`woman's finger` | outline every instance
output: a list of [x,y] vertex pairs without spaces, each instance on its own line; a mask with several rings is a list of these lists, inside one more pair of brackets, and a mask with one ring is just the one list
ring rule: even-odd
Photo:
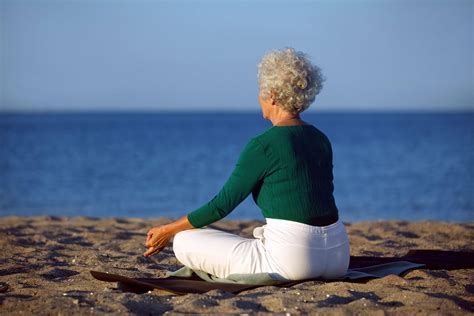
[[161,251],[163,249],[159,247],[150,247],[144,254],[144,256],[151,256]]
[[147,240],[145,245],[147,246],[145,247],[152,247],[156,241],[157,237],[158,236],[153,236]]
[[147,247],[151,247],[156,243],[160,236],[158,233],[155,232],[151,234],[150,234],[148,239],[147,237],[146,245]]
[[151,238],[152,238],[153,234],[150,230],[147,234],[147,239],[146,237],[145,245],[147,246],[148,243]]
[[148,248],[144,253],[143,255],[146,256],[148,256],[153,252],[154,248]]

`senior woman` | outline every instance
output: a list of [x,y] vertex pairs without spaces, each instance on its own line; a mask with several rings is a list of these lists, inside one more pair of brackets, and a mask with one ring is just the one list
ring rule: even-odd
[[[322,88],[323,77],[318,66],[312,64],[307,55],[288,47],[267,53],[258,65],[259,97],[263,118],[271,121],[272,127],[250,139],[242,150],[232,173],[220,191],[208,202],[175,222],[150,229],[147,235],[145,256],[150,256],[162,250],[174,236],[173,249],[176,258],[184,265],[225,279],[229,274],[267,272],[279,280],[298,280],[312,278],[336,278],[345,275],[349,265],[350,251],[349,242],[345,227],[338,215],[338,210],[333,196],[332,149],[330,141],[322,131],[301,119],[299,114],[308,108]],[[266,224],[253,230],[254,238],[247,238],[205,226],[222,219],[250,194],[264,215]]]

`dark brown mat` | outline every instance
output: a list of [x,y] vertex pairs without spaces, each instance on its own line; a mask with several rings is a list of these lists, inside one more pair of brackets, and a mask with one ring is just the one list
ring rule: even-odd
[[294,281],[279,281],[275,283],[271,282],[266,284],[252,284],[209,282],[195,274],[188,276],[170,276],[163,278],[133,278],[111,273],[95,271],[90,271],[93,277],[99,280],[109,282],[118,282],[121,289],[125,291],[140,293],[156,290],[164,294],[170,294],[179,295],[189,293],[203,293],[215,289],[219,289],[237,294],[242,291],[262,286],[269,285],[289,287],[299,283],[314,280],[329,282],[335,281],[364,282],[371,278],[380,277],[391,274],[403,275],[407,271],[418,268],[435,269],[444,269],[448,270],[457,269],[470,269],[474,268],[474,252],[445,251],[441,250],[414,249],[409,251],[407,254],[401,257],[381,257],[359,256],[351,256],[350,264],[348,273],[344,279],[324,280],[318,278]]
[[157,290],[163,294],[170,294],[181,295],[189,293],[204,293],[216,289],[222,289],[222,290],[234,293],[238,293],[244,290],[255,288],[262,285],[235,284],[231,283],[215,283],[207,282],[201,279],[177,277],[161,278],[131,278],[119,275],[95,271],[90,271],[93,277],[99,280],[109,282],[118,282],[121,290],[137,293],[145,293],[149,291]]

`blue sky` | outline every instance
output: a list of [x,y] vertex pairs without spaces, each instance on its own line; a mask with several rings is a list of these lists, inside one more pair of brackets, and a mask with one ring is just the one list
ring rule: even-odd
[[391,1],[385,0],[363,1],[172,1],[43,0],[2,0],[1,5],[1,26],[0,111],[141,110],[182,110],[258,111],[257,63],[268,50],[290,46],[308,54],[314,63],[320,66],[326,78],[325,86],[308,111],[371,110],[474,110],[473,75],[473,1]]

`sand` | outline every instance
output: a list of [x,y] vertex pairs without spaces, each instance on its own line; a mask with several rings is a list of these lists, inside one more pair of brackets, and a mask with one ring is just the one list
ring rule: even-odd
[[[266,286],[234,294],[219,290],[210,291],[204,294],[164,295],[155,291],[143,294],[124,292],[117,287],[117,283],[107,283],[96,280],[89,274],[89,270],[116,272],[133,277],[154,277],[163,276],[166,270],[177,270],[182,266],[173,255],[171,244],[161,252],[150,258],[143,257],[145,235],[150,227],[168,223],[171,219],[161,218],[152,220],[129,218],[114,218],[106,219],[79,217],[73,218],[44,216],[40,217],[0,217],[0,314],[18,314],[79,315],[111,313],[118,314],[179,314],[183,313],[244,314],[297,314],[302,313],[340,315],[413,315],[460,315],[474,312],[474,270],[434,270],[422,269],[412,270],[402,277],[393,275],[363,283],[310,281],[286,288]],[[474,223],[453,223],[434,221],[372,221],[368,222],[345,223],[350,237],[352,255],[403,255],[410,249],[417,248],[474,251]],[[254,227],[264,225],[262,221],[229,221],[223,220],[210,226],[251,238]]]

